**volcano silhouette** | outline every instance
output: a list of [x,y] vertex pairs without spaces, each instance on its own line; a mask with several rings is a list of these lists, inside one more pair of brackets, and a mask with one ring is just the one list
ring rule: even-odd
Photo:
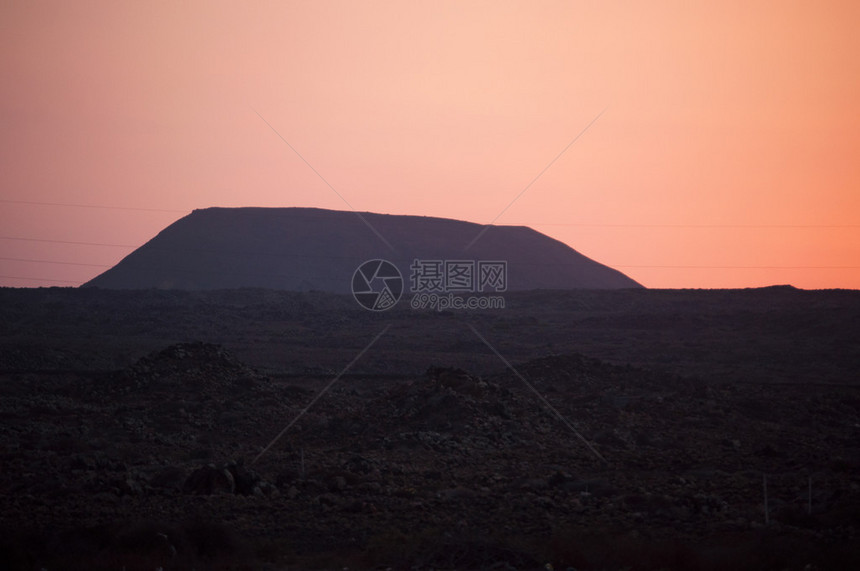
[[[165,228],[159,234],[110,269],[81,286],[114,289],[146,289],[153,288],[199,290],[251,287],[298,291],[314,290],[341,293],[354,291],[356,270],[366,261],[383,260],[395,265],[403,277],[403,292],[416,285],[415,260],[442,263],[446,261],[476,266],[481,262],[504,262],[504,283],[495,282],[495,291],[581,288],[610,289],[643,287],[624,274],[590,259],[561,242],[524,226],[486,226],[452,219],[303,208],[214,208],[198,209]],[[394,290],[365,277],[364,293],[394,295]],[[390,276],[376,276],[393,283]]]

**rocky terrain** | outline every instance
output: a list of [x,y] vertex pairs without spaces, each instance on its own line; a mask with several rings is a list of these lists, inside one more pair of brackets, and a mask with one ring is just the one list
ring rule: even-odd
[[[338,298],[325,298],[334,310],[301,306],[301,297],[279,297],[264,306],[284,319],[308,320],[307,338],[296,334],[266,347],[292,352],[295,357],[262,367],[218,342],[160,340],[152,350],[130,331],[139,325],[117,323],[112,339],[89,336],[111,316],[130,308],[83,292],[7,292],[2,292],[4,320],[0,390],[0,568],[19,569],[542,569],[548,563],[559,569],[846,569],[860,564],[860,391],[849,371],[857,354],[845,349],[836,360],[823,348],[837,327],[822,317],[794,347],[821,373],[807,384],[771,373],[770,382],[761,381],[762,359],[736,359],[733,372],[720,354],[703,363],[724,363],[717,376],[682,375],[692,358],[666,339],[660,360],[673,368],[613,363],[574,351],[546,351],[527,359],[512,357],[513,371],[475,337],[447,337],[439,347],[428,341],[431,364],[416,372],[409,352],[391,342],[409,332],[381,338],[354,367],[332,383],[351,358],[315,359],[312,323],[347,323],[353,358],[388,319],[341,311]],[[493,315],[424,315],[424,334],[462,317],[493,339],[503,356],[535,352],[497,324],[529,322],[515,311]],[[185,314],[160,294],[142,292],[153,324],[167,318],[174,335],[183,336],[189,314],[205,326],[210,310]],[[673,315],[681,328],[686,310],[655,295],[647,310],[659,332],[660,315]],[[779,290],[760,296],[754,306],[791,322],[800,317],[778,308],[780,296],[796,294]],[[586,293],[559,299],[554,311],[574,320],[580,311],[564,307],[577,299],[594,308],[604,299]],[[858,309],[841,295],[820,294],[813,306],[842,304],[842,319]],[[215,300],[223,312],[246,293],[225,293]],[[781,346],[780,333],[755,337],[763,348]],[[752,343],[740,325],[728,350]],[[243,354],[250,357],[237,327],[226,333]],[[54,302],[53,321],[40,321],[37,307]],[[182,306],[211,302],[212,298],[181,298]],[[615,339],[640,345],[628,328]],[[251,307],[237,320],[258,323]],[[721,322],[698,305],[703,322]],[[595,321],[594,336],[607,334]]]

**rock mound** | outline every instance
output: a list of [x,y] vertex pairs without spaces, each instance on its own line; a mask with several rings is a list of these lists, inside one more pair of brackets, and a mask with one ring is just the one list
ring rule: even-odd
[[384,423],[392,429],[403,430],[464,431],[502,417],[500,412],[506,409],[505,402],[511,402],[512,395],[498,386],[457,368],[431,367],[424,378],[405,386],[395,387],[384,397],[371,404],[375,417],[385,419]]
[[234,391],[253,387],[258,377],[256,372],[242,363],[220,345],[197,342],[176,344],[142,358],[130,367],[120,372],[114,386],[122,392],[147,390],[174,391],[178,393],[193,391],[215,392]]

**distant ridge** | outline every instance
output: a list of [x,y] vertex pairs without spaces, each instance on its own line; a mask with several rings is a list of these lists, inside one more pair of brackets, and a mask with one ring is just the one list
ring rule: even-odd
[[394,249],[389,248],[354,212],[307,208],[212,208],[196,210],[167,227],[151,240],[134,251],[113,267],[81,286],[114,289],[144,289],[155,288],[197,290],[251,287],[298,291],[315,290],[348,294],[354,272],[362,262],[372,259],[385,259],[395,264],[403,276],[407,292],[410,286],[410,266],[414,259],[428,260],[507,261],[507,290],[592,288],[597,289],[638,288],[642,286],[620,272],[585,257],[563,243],[525,226],[490,226],[477,242],[465,249],[485,226],[446,218],[380,214],[365,212],[360,214]]

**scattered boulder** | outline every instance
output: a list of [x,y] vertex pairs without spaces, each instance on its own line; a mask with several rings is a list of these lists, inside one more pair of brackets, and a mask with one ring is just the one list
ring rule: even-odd
[[185,481],[182,487],[183,493],[197,495],[211,495],[219,493],[233,494],[236,490],[236,485],[235,480],[230,470],[225,467],[217,467],[213,464],[201,467],[191,473]]
[[239,495],[255,495],[255,489],[259,489],[259,485],[263,479],[255,472],[245,467],[244,462],[240,460],[239,462],[230,463],[226,467],[227,471],[231,474],[235,483],[235,493]]
[[[196,469],[187,477],[181,487],[183,493],[196,495],[231,494],[247,496],[273,496],[280,493],[277,487],[263,479],[259,474],[245,466],[242,460],[218,466],[211,464]],[[174,469],[167,469],[156,476],[158,483],[171,483],[176,474]]]

